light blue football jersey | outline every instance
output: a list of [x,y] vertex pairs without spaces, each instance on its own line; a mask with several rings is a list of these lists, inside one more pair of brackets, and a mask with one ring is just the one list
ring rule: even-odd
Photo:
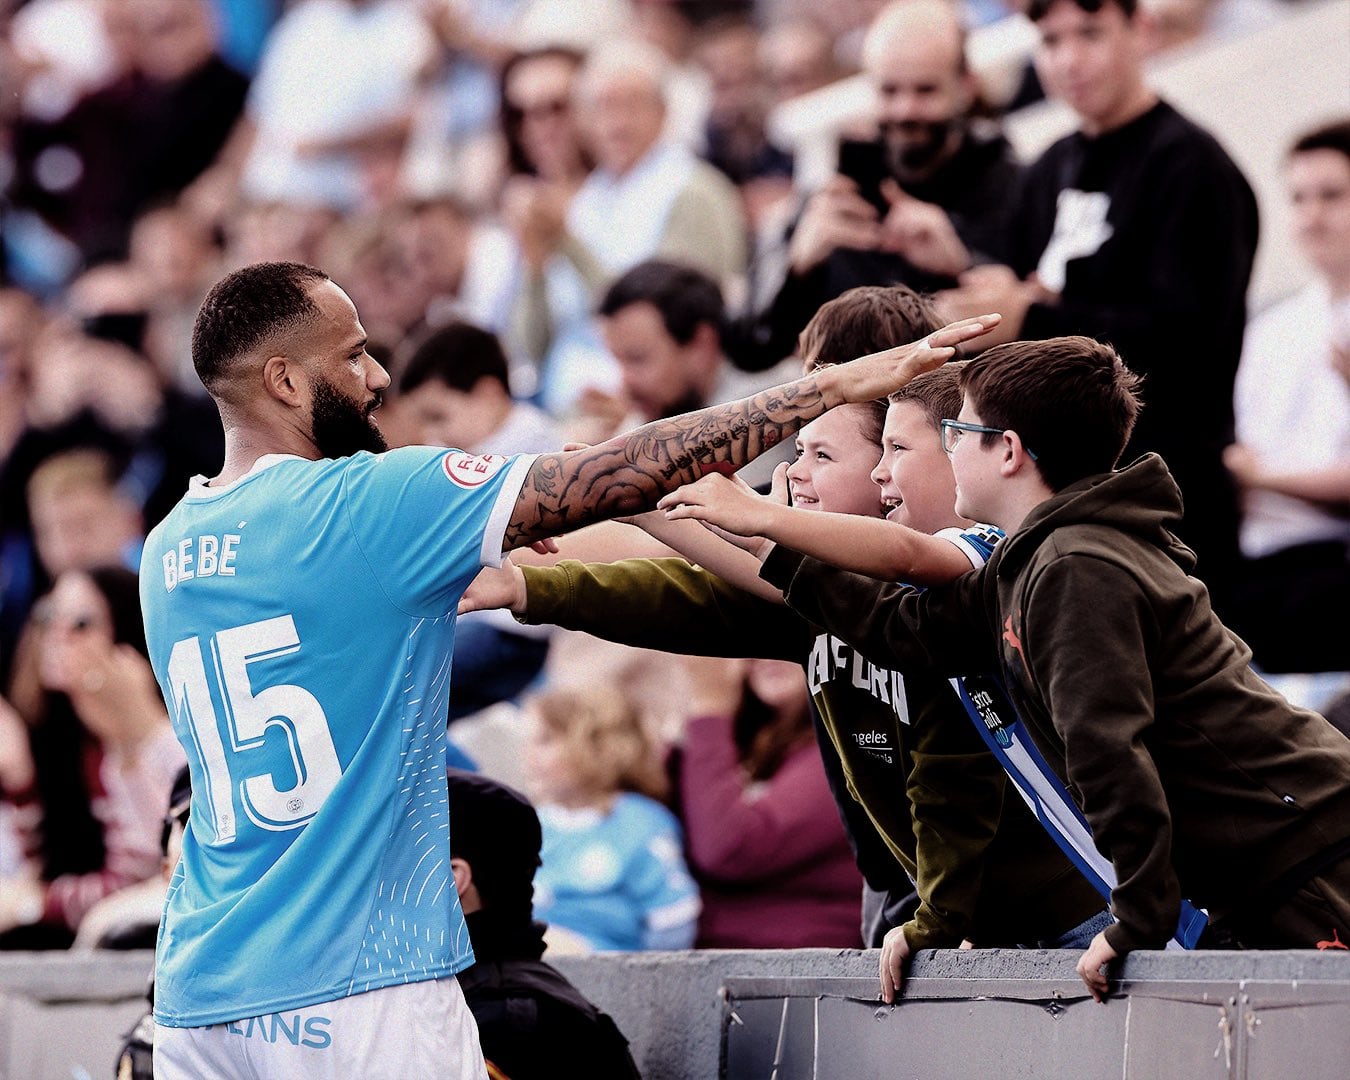
[[677,818],[661,803],[632,791],[619,794],[607,811],[541,805],[538,809],[542,833],[541,864],[535,878],[534,915],[542,921],[576,933],[599,951],[690,948],[695,940],[700,904],[699,889],[689,872],[683,854],[683,832]]
[[147,539],[141,566],[141,595],[152,664],[191,770],[193,803],[181,859],[170,884],[157,950],[154,1017],[166,1026],[202,1026],[309,1005],[385,986],[450,975],[474,962],[450,869],[445,730],[456,602],[481,566],[500,563],[502,538],[532,457],[473,456],[437,448],[412,447],[321,462],[286,456],[263,457],[251,473],[220,490],[197,482]]

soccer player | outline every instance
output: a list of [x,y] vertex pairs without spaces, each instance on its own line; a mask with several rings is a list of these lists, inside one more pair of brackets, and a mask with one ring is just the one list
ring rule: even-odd
[[146,541],[140,586],[152,663],[191,769],[194,805],[161,927],[156,969],[156,1074],[163,1077],[485,1076],[476,1029],[453,974],[474,962],[450,867],[445,725],[456,602],[481,565],[496,565],[504,552],[609,516],[646,511],[665,493],[715,468],[736,468],[831,406],[883,396],[999,321],[990,315],[937,331],[921,343],[872,355],[732,403],[653,423],[584,451],[505,457],[418,446],[388,452],[373,415],[390,377],[366,351],[366,335],[352,302],[323,272],[296,263],[263,263],[233,272],[208,293],[193,329],[193,363],[219,409],[227,438],[223,469],[211,480],[200,478]]

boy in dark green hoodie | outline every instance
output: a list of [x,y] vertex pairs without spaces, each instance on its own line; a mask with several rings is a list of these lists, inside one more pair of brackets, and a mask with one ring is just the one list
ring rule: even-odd
[[[1114,468],[1139,413],[1138,381],[1111,347],[1082,336],[998,345],[968,363],[961,374],[963,404],[958,418],[943,420],[943,439],[957,479],[957,513],[1000,526],[1008,535],[982,567],[945,586],[919,591],[846,572],[778,546],[768,554],[762,573],[806,619],[844,637],[874,663],[952,673],[997,669],[1039,748],[1082,810],[1118,879],[1111,898],[1115,920],[1080,957],[1078,972],[1098,1000],[1107,993],[1106,964],[1133,949],[1162,947],[1175,929],[1182,896],[1207,909],[1217,940],[1251,948],[1315,947],[1350,942],[1350,741],[1316,713],[1293,707],[1251,671],[1249,649],[1212,612],[1206,587],[1191,574],[1195,557],[1171,532],[1183,513],[1179,492],[1161,458],[1148,454],[1119,471]],[[851,538],[841,529],[838,545],[847,550]]]

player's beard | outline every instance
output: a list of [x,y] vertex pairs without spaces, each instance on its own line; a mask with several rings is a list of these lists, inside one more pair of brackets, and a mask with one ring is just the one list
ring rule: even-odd
[[380,453],[388,450],[388,445],[372,416],[381,399],[378,393],[367,407],[345,396],[331,383],[320,377],[315,377],[312,410],[312,438],[321,455],[326,458],[341,458],[363,451]]

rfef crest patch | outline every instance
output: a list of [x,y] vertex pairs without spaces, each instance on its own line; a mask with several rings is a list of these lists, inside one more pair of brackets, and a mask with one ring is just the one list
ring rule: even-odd
[[443,471],[449,480],[459,486],[466,488],[474,488],[484,483],[499,471],[509,460],[506,456],[493,454],[471,455],[461,451],[454,451],[447,454],[442,460]]

